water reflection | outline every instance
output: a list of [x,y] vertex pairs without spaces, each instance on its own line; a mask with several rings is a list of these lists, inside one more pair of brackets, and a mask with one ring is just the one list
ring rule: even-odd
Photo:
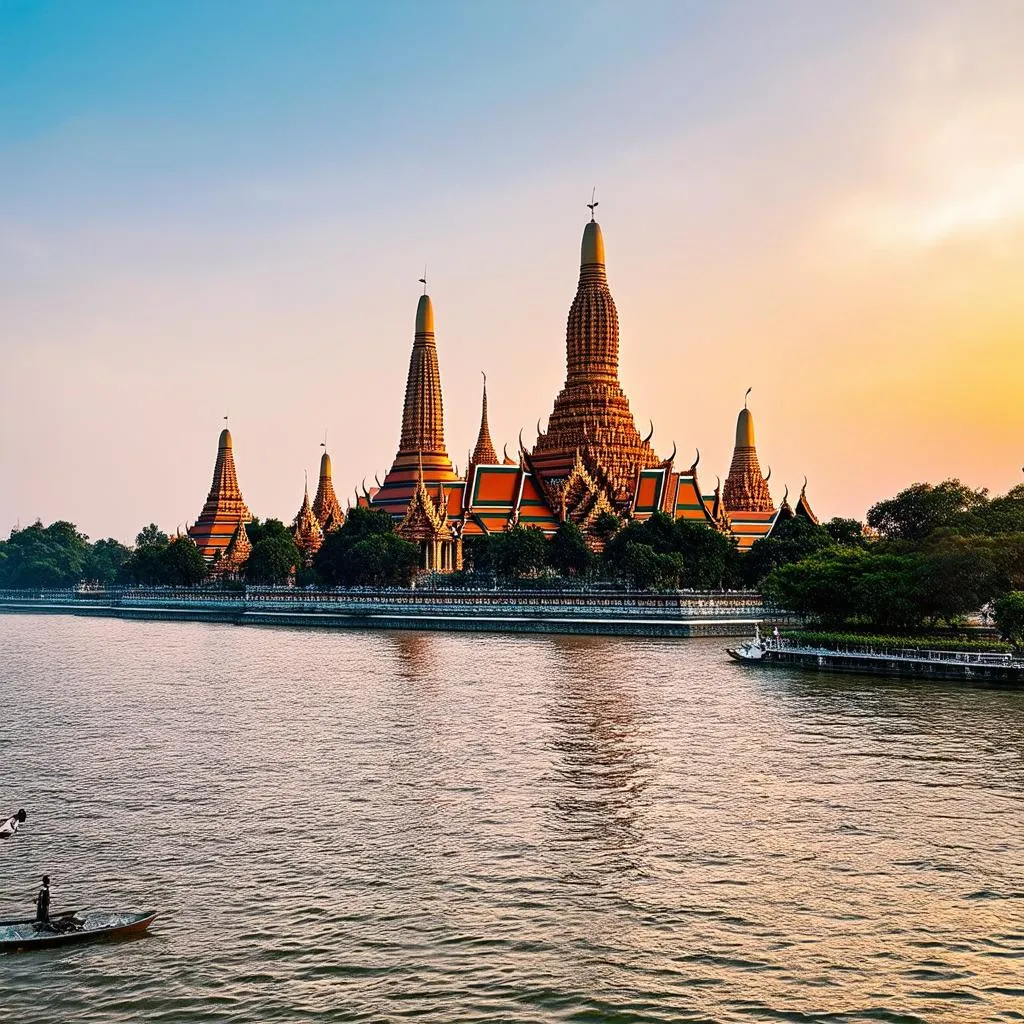
[[550,801],[546,806],[547,841],[552,852],[562,861],[563,878],[595,884],[628,873],[642,872],[647,846],[644,818],[649,759],[644,747],[633,689],[613,642],[589,638],[561,637],[550,640],[555,672],[545,711],[553,728],[551,743],[555,757]]

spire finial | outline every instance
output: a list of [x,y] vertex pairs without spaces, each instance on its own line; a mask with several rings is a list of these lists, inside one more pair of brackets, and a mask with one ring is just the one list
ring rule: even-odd
[[418,281],[423,284],[423,294],[426,295],[427,293],[427,266],[425,263],[423,275]]
[[752,390],[752,387],[748,387],[745,393],[744,400],[744,408],[747,409],[747,401],[748,397]]
[[327,448],[327,443],[328,431],[325,426],[324,435],[324,440],[320,443],[320,447]]
[[591,221],[595,221],[595,210],[599,203],[595,198],[596,194],[596,185],[592,190],[592,198],[590,203],[586,204],[591,213]]

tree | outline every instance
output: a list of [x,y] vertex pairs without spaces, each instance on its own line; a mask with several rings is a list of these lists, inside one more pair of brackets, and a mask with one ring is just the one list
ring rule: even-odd
[[936,529],[948,527],[964,532],[979,532],[982,526],[984,510],[988,503],[987,490],[974,490],[956,479],[950,479],[936,485],[918,483],[902,491],[893,498],[876,503],[867,513],[867,522],[885,538],[917,542],[923,540]]
[[356,507],[350,510],[341,528],[328,534],[314,559],[313,566],[318,578],[327,585],[338,586],[390,585],[408,586],[419,562],[418,546],[395,535],[393,520],[385,510]]
[[193,586],[203,581],[208,576],[208,567],[206,562],[192,538],[185,536],[176,538],[160,551],[159,560],[160,583],[176,586]]
[[611,512],[607,511],[602,511],[595,519],[592,527],[592,531],[595,537],[602,543],[606,544],[622,527],[622,521],[618,516]]
[[835,517],[823,525],[825,529],[836,544],[844,546],[863,546],[865,540],[863,532],[864,526],[860,521],[850,518],[843,518]]
[[150,523],[139,532],[136,537],[136,547],[139,548],[147,546],[153,546],[162,547],[167,545],[169,541],[168,535],[164,532],[154,523]]
[[866,568],[869,558],[862,550],[849,548],[830,548],[821,550],[798,562],[781,565],[770,572],[762,583],[762,594],[778,607],[815,618],[828,625],[839,625],[856,617],[862,612],[858,583]]
[[976,511],[982,530],[986,535],[993,536],[1012,534],[1024,534],[1024,483],[1013,488],[1005,495],[994,498],[985,506]]
[[255,584],[274,585],[282,585],[288,582],[295,567],[299,564],[300,558],[298,549],[291,537],[271,536],[264,536],[253,546],[244,568],[244,575],[247,582]]
[[683,567],[682,558],[676,553],[657,553],[651,545],[628,541],[621,549],[617,559],[617,568],[620,576],[630,587],[641,590],[678,588]]
[[706,590],[731,588],[739,584],[741,577],[739,552],[733,539],[705,524],[680,519],[675,521],[673,528],[673,538],[674,552],[681,557],[683,566],[680,585],[686,588]]
[[824,527],[814,524],[802,516],[794,516],[777,524],[770,535],[755,542],[742,560],[743,577],[748,584],[757,585],[773,570],[781,566],[794,563],[832,546],[832,538]]
[[111,538],[93,543],[87,553],[83,570],[83,578],[108,587],[115,582],[132,553],[131,549]]
[[0,586],[16,588],[65,588],[75,586],[82,578],[89,549],[88,538],[79,532],[73,523],[58,520],[45,528],[38,520],[34,525],[18,530],[12,531],[8,540],[0,544]]
[[1019,648],[1024,646],[1024,591],[1014,591],[998,599],[994,605],[996,623],[1002,637]]
[[595,559],[579,527],[570,521],[562,522],[548,545],[548,562],[562,577],[571,578],[586,577],[590,575]]
[[491,559],[495,573],[504,581],[515,581],[540,576],[546,564],[548,544],[542,531],[538,527],[517,525],[504,533],[491,535]]

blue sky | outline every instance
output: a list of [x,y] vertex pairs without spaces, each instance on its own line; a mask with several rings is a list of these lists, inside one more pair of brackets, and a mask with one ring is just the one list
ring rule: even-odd
[[[492,432],[499,446],[547,415],[564,373],[564,320],[575,286],[579,234],[595,184],[622,326],[622,376],[639,422],[654,419],[658,449],[704,450],[708,488],[726,471],[736,410],[752,383],[763,460],[793,485],[807,473],[822,514],[851,514],[911,480],[956,475],[1000,490],[1018,481],[1020,422],[1007,381],[1021,366],[1019,272],[1024,185],[1024,8],[1014,3],[508,3],[0,2],[0,358],[0,534],[19,521],[70,517],[89,532],[129,538],[151,518],[170,528],[196,517],[205,495],[221,416],[230,412],[242,485],[256,514],[291,517],[327,426],[340,493],[387,469],[395,450],[418,279],[425,262],[435,303],[450,452],[459,464],[475,438],[481,368],[491,383]],[[40,447],[65,467],[57,480]],[[914,434],[894,455],[892,436]],[[28,423],[39,447],[21,442]]]

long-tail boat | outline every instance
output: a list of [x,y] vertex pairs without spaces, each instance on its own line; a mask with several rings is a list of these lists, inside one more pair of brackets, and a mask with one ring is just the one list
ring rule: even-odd
[[143,933],[157,916],[157,912],[71,911],[52,916],[48,923],[44,924],[32,919],[0,921],[0,951],[10,952],[35,949],[45,949],[95,941],[110,941]]

